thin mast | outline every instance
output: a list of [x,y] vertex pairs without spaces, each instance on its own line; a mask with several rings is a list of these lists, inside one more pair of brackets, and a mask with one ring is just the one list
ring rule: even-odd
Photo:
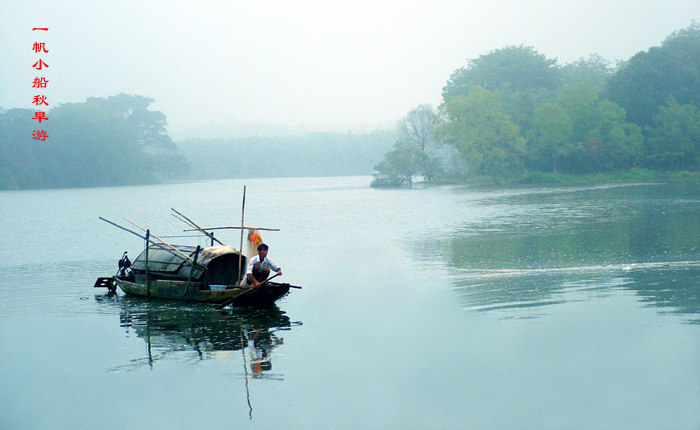
[[238,275],[239,279],[239,283],[242,283],[242,279],[243,279],[241,275],[242,265],[243,251],[242,251],[244,231],[244,223],[245,205],[246,189],[246,185],[244,185],[243,194],[242,206],[241,223],[241,234],[240,238],[239,257]]

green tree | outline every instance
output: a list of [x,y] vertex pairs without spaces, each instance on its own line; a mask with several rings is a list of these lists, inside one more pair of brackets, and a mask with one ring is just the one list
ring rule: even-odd
[[674,170],[683,170],[700,166],[700,112],[694,104],[680,105],[673,97],[669,97],[666,105],[659,108],[659,113],[654,116],[654,126],[649,128],[648,132],[649,136],[647,143],[647,162],[650,167]]
[[86,105],[94,107],[103,108],[128,121],[131,127],[136,132],[136,141],[140,145],[143,158],[147,165],[157,177],[170,178],[179,176],[189,171],[189,166],[185,159],[177,153],[177,147],[168,134],[166,129],[167,123],[166,117],[162,112],[149,110],[150,105],[154,102],[154,99],[142,96],[121,93],[107,98],[87,98]]
[[618,105],[608,100],[603,100],[596,105],[600,120],[597,128],[591,132],[591,136],[599,138],[603,142],[601,167],[605,170],[616,170],[627,169],[636,165],[642,157],[644,139],[639,126],[626,122],[626,112]]
[[406,186],[411,187],[413,184],[413,177],[419,173],[420,169],[420,162],[421,154],[418,149],[414,146],[401,141],[397,141],[390,152],[386,154],[383,160],[375,166],[374,178],[371,184],[372,187],[395,187]]
[[475,59],[468,60],[468,66],[457,70],[452,74],[447,84],[443,89],[443,100],[446,102],[457,96],[466,95],[473,86],[480,86],[490,91],[502,90],[517,91],[538,88],[554,90],[560,86],[561,80],[560,70],[556,65],[556,60],[548,59],[531,47],[527,47],[522,46],[510,46],[492,51]]
[[530,160],[531,166],[540,171],[550,171],[556,173],[562,164],[573,157],[580,149],[573,139],[574,133],[574,128],[570,117],[560,105],[553,103],[548,103],[539,107],[534,113],[533,125],[527,136]]
[[453,144],[468,163],[472,174],[489,176],[497,180],[508,180],[522,175],[525,169],[523,163],[526,153],[525,140],[521,137],[519,128],[503,110],[499,96],[491,91],[477,86],[471,88],[466,96],[457,96],[444,103],[441,107],[442,124],[439,129],[440,136],[447,142]]
[[638,53],[629,60],[625,67],[620,69],[610,80],[607,91],[609,99],[622,107],[627,113],[630,121],[642,127],[652,126],[659,106],[664,105],[669,96],[673,96],[680,104],[694,103],[696,106],[700,105],[700,24],[693,22],[689,27],[673,33],[658,47],[651,47],[648,51]]
[[600,120],[600,113],[596,108],[598,101],[598,95],[592,87],[587,82],[578,82],[573,84],[569,84],[560,91],[557,97],[556,102],[564,109],[571,119],[573,126],[573,139],[578,142],[584,141],[590,137],[590,131],[595,129]]
[[146,109],[153,100],[144,97],[121,94],[110,98],[90,98],[84,103],[66,103],[51,109],[47,114],[49,120],[41,125],[49,133],[49,138],[43,142],[31,141],[32,131],[37,125],[31,121],[33,110],[13,109],[0,113],[0,188],[32,188],[118,185],[154,182],[158,178],[172,172],[182,173],[188,166],[184,159],[176,153],[176,148],[165,131],[165,116],[159,112],[151,112]]
[[544,88],[533,88],[529,89],[516,91],[500,91],[502,98],[502,105],[505,113],[510,117],[513,122],[519,126],[522,134],[527,134],[532,124],[535,110],[544,103],[552,102],[555,92]]
[[587,58],[581,58],[562,67],[562,73],[563,85],[585,82],[594,90],[598,93],[604,91],[608,81],[615,73],[616,69],[611,61],[605,59],[597,54],[592,54]]
[[51,110],[52,132],[45,154],[48,162],[52,162],[59,167],[51,172],[49,182],[61,187],[79,187],[126,184],[150,183],[155,181],[155,175],[149,170],[141,152],[141,148],[137,140],[137,133],[126,118],[107,106],[88,103],[65,103]]
[[561,172],[572,173],[592,173],[631,167],[638,161],[641,155],[643,137],[638,126],[626,122],[626,114],[624,110],[614,103],[607,100],[599,101],[597,92],[586,82],[578,82],[567,86],[560,91],[557,102],[571,120],[572,128],[571,142],[564,151],[568,157],[568,162],[566,166],[562,165]]
[[27,109],[10,109],[0,113],[0,189],[14,189],[37,188],[44,186],[44,174],[39,158],[41,152],[47,145],[32,142],[32,131],[37,128],[31,119],[35,111]]
[[534,110],[545,102],[552,101],[554,92],[561,86],[561,70],[557,65],[556,60],[548,59],[533,48],[522,46],[510,46],[490,52],[468,62],[467,67],[456,70],[451,76],[442,93],[444,103],[455,97],[467,95],[471,87],[477,86],[500,93],[504,112],[526,133],[531,124]]

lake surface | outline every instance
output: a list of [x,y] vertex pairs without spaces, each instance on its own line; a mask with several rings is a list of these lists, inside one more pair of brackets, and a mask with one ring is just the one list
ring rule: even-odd
[[[369,189],[370,177],[235,180],[136,187],[0,192],[0,429],[186,429],[190,428],[391,429],[516,429],[700,429],[700,182],[682,181],[555,187],[487,188],[452,186],[394,190]],[[125,225],[124,216],[162,236],[186,236],[183,224],[169,214],[173,207],[202,225],[239,225],[243,184],[247,184],[246,224],[282,230],[262,233],[272,259],[284,269],[283,281],[302,286],[270,309],[213,310],[211,306],[137,299],[92,288],[96,277],[113,275],[124,250],[134,259],[143,248],[142,240],[98,220],[99,215]],[[206,244],[200,237],[171,237],[173,243]],[[238,232],[221,232],[219,238],[237,246]]]

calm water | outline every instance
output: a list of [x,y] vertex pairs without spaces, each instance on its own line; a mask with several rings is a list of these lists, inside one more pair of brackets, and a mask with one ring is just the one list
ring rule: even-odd
[[[668,182],[599,186],[486,189],[447,187],[389,191],[368,189],[369,178],[299,179],[228,181],[137,187],[0,193],[0,429],[376,428],[381,429],[547,429],[700,429],[700,182]],[[183,225],[169,213],[173,207],[203,225],[238,225],[243,184],[247,184],[246,220],[249,225],[282,229],[262,234],[271,247],[270,257],[284,268],[284,281],[303,286],[268,310],[214,310],[209,306],[142,300],[93,289],[95,278],[115,273],[117,260],[126,249],[134,259],[143,246],[141,240],[98,220],[98,215],[121,223],[124,216],[162,236],[183,236]],[[175,243],[205,244],[200,238],[168,238]],[[220,233],[225,243],[238,244],[237,233]]]

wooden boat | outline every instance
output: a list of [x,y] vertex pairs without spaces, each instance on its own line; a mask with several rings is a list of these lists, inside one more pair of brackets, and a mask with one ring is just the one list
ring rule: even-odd
[[[145,232],[145,236],[100,217],[104,221],[144,239],[146,244],[145,249],[132,264],[125,252],[119,262],[119,270],[115,276],[98,278],[94,286],[107,288],[114,292],[118,286],[125,294],[136,296],[217,304],[221,307],[228,305],[237,306],[261,306],[270,305],[289,293],[290,288],[302,288],[285,283],[271,282],[271,278],[258,287],[249,286],[241,282],[247,266],[247,257],[239,251],[215,238],[211,230],[222,229],[241,229],[241,250],[243,246],[243,230],[249,230],[249,240],[256,238],[263,242],[257,230],[277,230],[245,227],[242,220],[241,227],[225,227],[201,228],[191,220],[173,208],[179,219],[194,227],[185,231],[196,231],[204,234],[211,239],[211,246],[202,248],[202,246],[172,245],[126,218],[124,219]],[[215,241],[220,245],[214,246]]]
[[[271,304],[288,293],[291,285],[270,281],[257,288],[239,284],[239,266],[245,270],[248,259],[230,246],[215,246],[203,248],[179,245],[170,245],[180,253],[176,253],[168,247],[153,245],[144,250],[131,265],[125,254],[120,261],[120,272],[111,279],[113,291],[117,286],[126,294],[135,296],[218,304],[229,302],[234,306],[262,306]],[[181,256],[189,256],[191,260],[186,259]]]

